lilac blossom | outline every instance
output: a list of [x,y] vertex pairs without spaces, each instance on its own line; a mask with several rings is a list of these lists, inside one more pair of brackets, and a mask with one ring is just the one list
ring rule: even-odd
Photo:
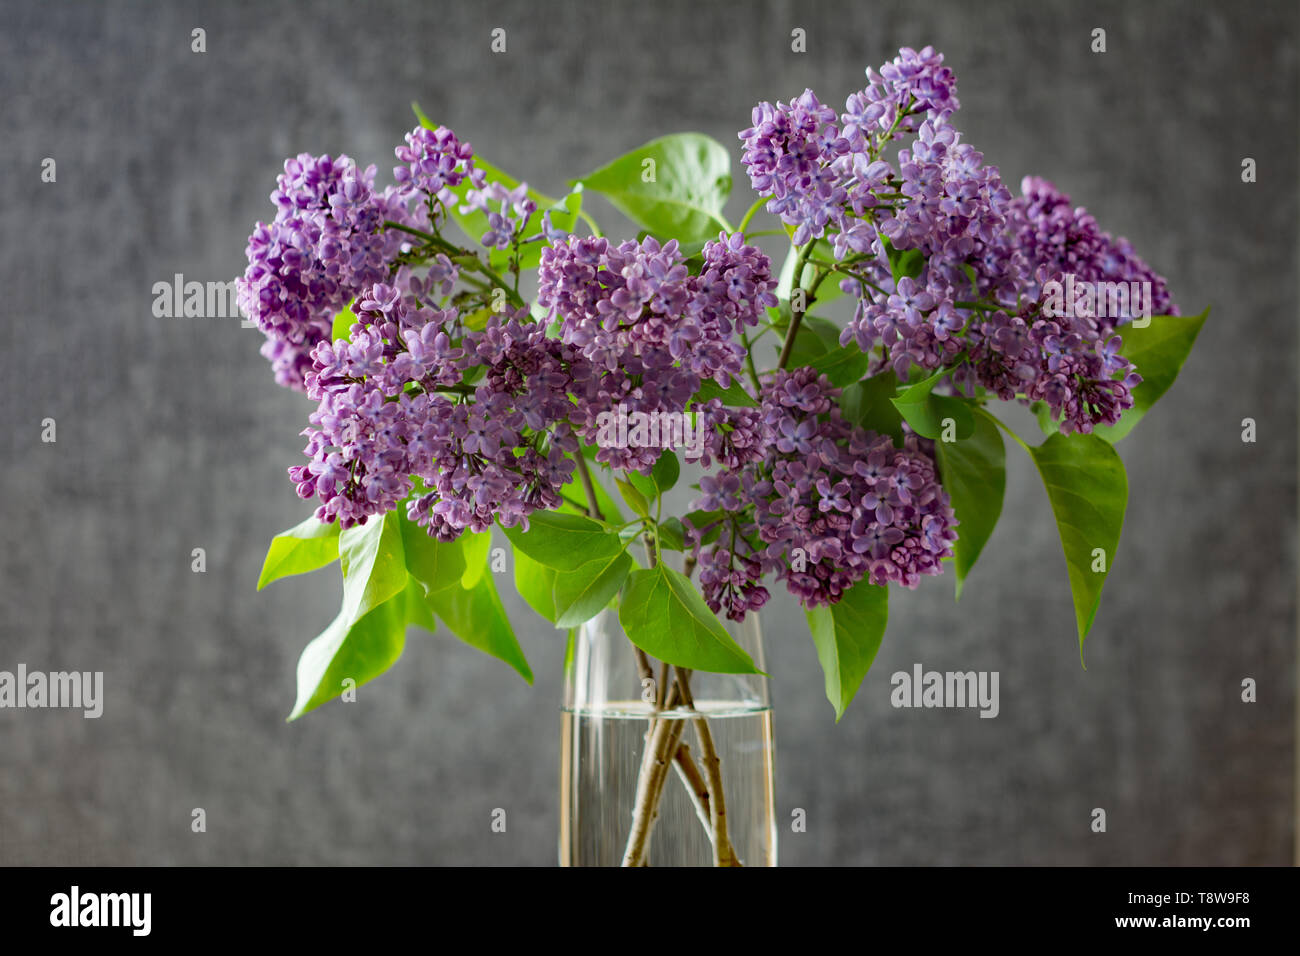
[[840,392],[811,368],[776,373],[763,385],[761,414],[778,439],[765,447],[764,457],[701,482],[700,508],[725,513],[720,520],[732,529],[730,541],[725,528],[712,548],[703,544],[702,529],[692,529],[691,537],[702,565],[701,588],[711,607],[726,607],[730,616],[741,617],[751,607],[745,586],[759,577],[755,568],[774,573],[808,607],[833,603],[858,580],[915,587],[922,575],[939,574],[942,559],[950,555],[956,522],[945,492],[940,488],[932,456],[918,437],[909,434],[902,449],[889,438],[856,428],[841,417],[837,403]]

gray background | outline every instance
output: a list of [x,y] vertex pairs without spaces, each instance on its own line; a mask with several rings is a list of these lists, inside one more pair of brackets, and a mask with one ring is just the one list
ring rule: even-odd
[[[1122,448],[1132,489],[1122,547],[1080,670],[1066,576],[1048,504],[1029,463],[1012,447],[1005,514],[959,606],[946,576],[895,598],[887,641],[854,706],[836,727],[802,617],[791,600],[777,600],[765,626],[777,713],[779,814],[807,810],[807,833],[782,835],[785,864],[1288,864],[1294,839],[1297,81],[1295,4],[848,3],[725,5],[696,1],[630,4],[4,3],[0,8],[0,181],[4,351],[0,668],[104,670],[107,701],[99,721],[60,711],[0,711],[0,863],[551,863],[555,860],[561,639],[524,610],[516,618],[537,686],[445,635],[411,638],[401,664],[358,696],[287,725],[298,652],[335,614],[340,587],[333,569],[253,593],[267,538],[306,515],[283,471],[299,460],[308,402],[274,385],[254,332],[234,320],[153,318],[151,285],[176,273],[205,282],[242,272],[244,243],[286,154],[342,151],[387,171],[416,99],[492,159],[547,191],[658,134],[696,128],[732,145],[758,99],[788,99],[810,85],[835,106],[901,45],[936,44],[960,77],[960,126],[1013,186],[1030,171],[1050,177],[1166,274],[1185,311],[1216,309],[1178,385]],[[912,666],[1001,671],[1001,715],[891,709],[888,675]],[[489,53],[489,30],[507,28],[508,54]],[[1108,53],[1088,52],[1092,27],[1108,29]],[[1258,160],[1259,183],[1240,183],[1241,157]],[[750,201],[738,166],[733,222]],[[508,833],[489,832],[492,808],[508,809]],[[1091,808],[1107,809],[1108,833],[1089,832]],[[1245,676],[1259,681],[1259,703],[1239,702]],[[57,184],[40,183],[40,160],[57,158]],[[808,54],[789,51],[794,26],[807,29]],[[44,417],[57,419],[57,444],[39,442]],[[207,29],[207,54],[189,50],[194,26]],[[207,834],[190,832],[192,808],[207,810]],[[207,573],[191,573],[192,548],[207,549]],[[1245,416],[1257,419],[1258,443],[1239,440]]]

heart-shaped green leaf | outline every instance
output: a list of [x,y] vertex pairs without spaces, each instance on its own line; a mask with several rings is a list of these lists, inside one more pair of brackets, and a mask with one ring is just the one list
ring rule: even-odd
[[861,581],[844,592],[837,604],[816,607],[805,612],[810,630],[824,674],[826,695],[836,712],[836,722],[840,719],[858,690],[871,666],[882,642],[888,619],[888,588]]
[[965,438],[972,433],[974,426],[973,415],[968,404],[959,398],[933,394],[933,388],[952,369],[942,368],[925,379],[907,387],[891,400],[896,409],[918,435],[932,439],[943,439],[945,431],[957,439]]
[[406,587],[408,577],[398,512],[393,511],[381,516],[371,516],[364,525],[357,525],[342,532],[339,541],[340,559],[344,584],[344,595],[340,618],[348,623],[357,622],[373,609],[387,601]]
[[310,572],[330,564],[339,558],[340,525],[336,522],[324,523],[311,516],[298,525],[275,536],[268,550],[257,586],[258,590],[283,577]]
[[1133,391],[1134,406],[1122,414],[1119,421],[1113,426],[1097,426],[1093,433],[1114,443],[1125,437],[1150,409],[1168,390],[1176,379],[1209,315],[1208,307],[1201,314],[1193,316],[1158,316],[1150,318],[1150,325],[1140,328],[1130,324],[1119,327],[1122,342],[1120,353],[1133,363],[1142,380]]
[[712,138],[699,133],[682,133],[659,138],[629,152],[578,180],[585,188],[602,194],[627,217],[656,236],[677,238],[682,243],[716,236],[722,230],[731,230],[721,215],[731,188],[730,151]]
[[421,585],[409,577],[407,583],[393,596],[370,610],[359,619],[351,619],[342,613],[303,650],[297,668],[297,699],[288,720],[293,720],[324,703],[341,695],[351,681],[353,687],[360,686],[387,670],[401,656],[408,621],[431,629],[433,621],[418,609],[424,598]]
[[507,663],[520,674],[527,683],[533,683],[533,675],[500,600],[493,575],[484,573],[471,588],[456,587],[444,589],[427,595],[428,604],[451,632],[466,643]]
[[623,550],[623,545],[618,535],[608,531],[595,521],[576,515],[559,512],[539,511],[529,516],[529,527],[527,532],[516,526],[504,529],[506,535],[516,549],[522,551],[535,561],[558,571],[571,571],[587,563],[604,557],[609,558]]
[[607,607],[622,587],[632,566],[631,557],[625,551],[610,559],[601,558],[571,572],[557,572],[552,588],[556,616],[554,623],[561,628],[575,627],[595,616]]
[[898,448],[903,446],[902,418],[892,400],[898,390],[894,371],[886,371],[847,387],[843,391],[840,402],[841,412],[844,418],[868,431],[890,436]]
[[842,388],[860,381],[870,366],[871,356],[861,351],[853,344],[847,347],[839,346],[811,362],[810,366],[825,375],[836,386]]
[[1081,661],[1083,644],[1097,613],[1103,585],[1112,567],[1121,534],[1128,496],[1127,479],[1123,463],[1112,445],[1097,435],[1074,434],[1053,434],[1041,445],[1030,450],[1048,493],[1065,555],[1075,610]]
[[406,567],[412,576],[429,592],[459,585],[466,570],[466,562],[462,542],[464,538],[449,542],[440,541],[428,534],[424,529],[401,514],[402,509],[398,509]]
[[944,490],[949,494],[958,525],[958,538],[953,547],[957,599],[961,594],[964,581],[989,538],[999,518],[1003,503],[1005,484],[1005,447],[997,426],[992,420],[982,415],[975,421],[972,435],[954,442],[938,441],[935,446]]
[[652,569],[634,571],[629,575],[619,610],[619,620],[629,639],[649,654],[672,665],[699,670],[723,673],[758,673],[750,655],[734,641],[690,581],[680,573],[661,563]]
[[697,404],[716,398],[721,399],[724,406],[739,407],[757,407],[759,403],[746,392],[738,380],[733,380],[728,388],[724,389],[712,379],[706,379],[692,398],[691,402]]

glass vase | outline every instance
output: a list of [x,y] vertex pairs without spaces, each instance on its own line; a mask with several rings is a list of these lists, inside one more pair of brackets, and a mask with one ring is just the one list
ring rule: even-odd
[[[566,655],[562,725],[560,863],[565,866],[775,866],[777,861],[772,711],[765,677],[680,671],[648,658],[629,642],[613,609],[607,609],[572,632]],[[765,669],[758,614],[750,614],[744,623],[725,622],[734,640],[749,653],[759,671]]]

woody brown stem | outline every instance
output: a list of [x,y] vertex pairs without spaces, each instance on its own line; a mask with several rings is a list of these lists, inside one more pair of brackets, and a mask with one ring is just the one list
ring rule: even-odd
[[[637,791],[633,811],[633,819],[622,863],[623,866],[644,866],[650,836],[657,814],[658,803],[662,792],[662,785],[683,730],[683,720],[659,718],[651,721],[647,733],[647,742],[638,776]],[[675,684],[665,699],[665,709],[671,709],[677,702],[677,688]]]
[[[714,865],[730,867],[741,866],[729,838],[726,816],[725,798],[718,755],[707,720],[703,715],[694,718],[693,722],[701,748],[701,756],[710,797],[710,809],[713,834],[713,847]],[[694,711],[694,704],[689,685],[690,670],[675,668],[677,679],[675,685],[686,707]]]
[[698,816],[712,842],[712,823],[709,792],[706,784],[690,754],[690,749],[688,743],[680,742],[674,758],[675,768],[691,796]]

